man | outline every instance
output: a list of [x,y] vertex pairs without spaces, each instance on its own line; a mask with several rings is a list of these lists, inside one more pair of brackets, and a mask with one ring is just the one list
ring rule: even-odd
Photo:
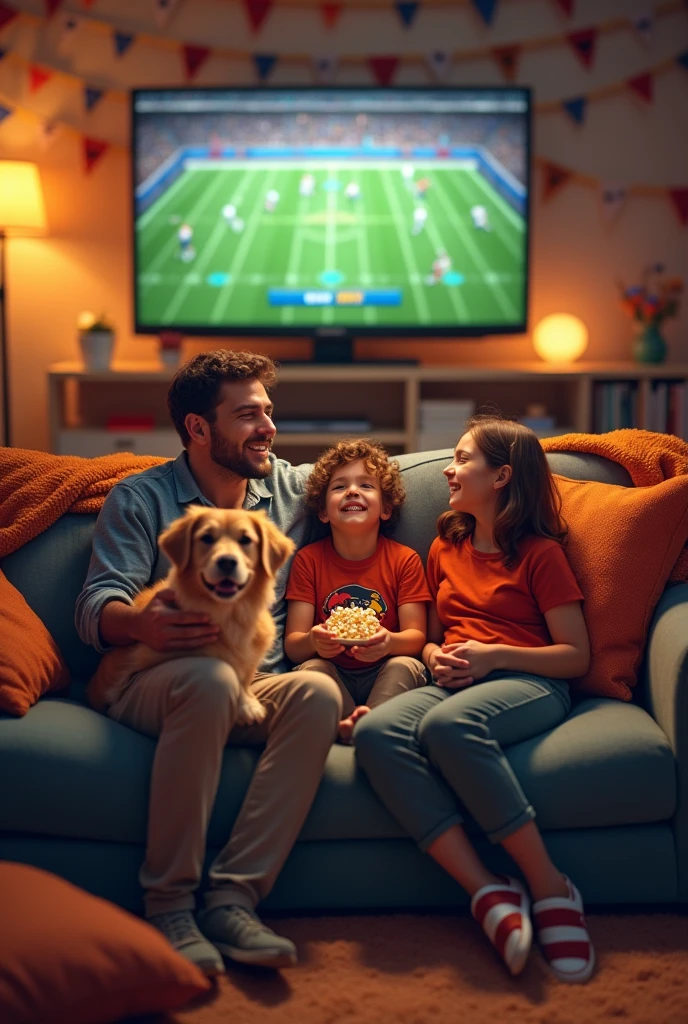
[[[254,680],[253,691],[268,712],[260,725],[235,727],[234,669],[217,659],[194,657],[193,651],[214,636],[216,628],[205,616],[183,613],[174,607],[172,591],[159,592],[142,610],[132,607],[133,595],[168,572],[169,564],[157,547],[157,536],[192,503],[223,508],[265,509],[272,521],[301,546],[308,538],[303,496],[308,467],[293,467],[270,452],[275,433],[268,390],[276,383],[275,365],[265,355],[221,350],[195,356],[176,373],[168,392],[168,408],[185,450],[175,460],[126,478],[111,489],[97,520],[88,575],[76,605],[76,624],[81,638],[101,651],[138,641],[160,650],[176,650],[180,656],[139,674],[107,712],[111,719],[158,738],[152,771],[146,857],[140,873],[147,916],[177,950],[212,976],[225,970],[220,953],[245,963],[276,967],[296,963],[295,946],[263,925],[253,909],[269,892],[299,832],[314,797],[341,715],[341,698],[335,683],[322,673],[290,672],[281,647],[286,610],[284,595],[289,564],[277,574],[274,614],[279,637]],[[201,879],[207,827],[218,787],[224,747],[227,741],[265,745],[229,840],[210,867],[210,886],[198,922],[194,921],[195,893]]]

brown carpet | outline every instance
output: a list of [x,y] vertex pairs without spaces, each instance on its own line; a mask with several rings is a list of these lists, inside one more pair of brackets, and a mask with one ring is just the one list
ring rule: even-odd
[[197,1005],[164,1017],[147,1018],[146,1024],[341,1024],[532,1024],[594,1024],[600,1020],[624,1024],[688,1024],[688,914],[590,914],[589,924],[598,957],[598,970],[587,985],[562,985],[549,974],[535,946],[522,976],[512,980],[475,924],[468,916],[411,914],[288,918],[268,922],[297,943],[300,953],[300,965],[280,973],[230,966],[215,991]]

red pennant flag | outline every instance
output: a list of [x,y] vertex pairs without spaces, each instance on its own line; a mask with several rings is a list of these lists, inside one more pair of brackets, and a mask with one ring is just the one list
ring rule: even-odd
[[342,11],[343,5],[342,3],[323,3],[320,7],[322,17],[327,28],[332,28],[337,22]]
[[674,189],[669,189],[668,193],[672,201],[679,218],[681,225],[688,223],[688,188],[676,188]]
[[84,167],[86,175],[89,173],[104,154],[110,148],[110,143],[106,141],[87,137],[82,137]]
[[47,71],[36,65],[30,65],[29,72],[29,91],[34,92],[36,91],[49,80],[52,76],[51,72]]
[[556,0],[557,3],[561,10],[569,17],[573,15],[574,7],[575,0]]
[[633,77],[628,80],[629,87],[642,99],[648,103],[652,103],[653,99],[653,91],[654,81],[651,73],[647,72]]
[[16,10],[9,7],[5,3],[0,3],[0,30],[17,16],[18,12]]
[[546,162],[543,167],[543,185],[542,196],[544,202],[553,195],[571,178],[571,172],[567,169],[553,163]]
[[273,5],[273,0],[244,0],[244,4],[246,12],[254,32],[258,32]]
[[378,84],[382,86],[390,85],[394,77],[399,61],[398,56],[376,56],[369,58],[369,65],[373,73]]
[[517,44],[492,48],[492,53],[505,79],[509,81],[513,81],[517,75],[518,67],[518,62],[521,51],[521,46]]
[[45,4],[47,13],[47,17],[49,18],[59,9],[62,4],[63,0],[45,0]]
[[577,56],[586,67],[591,67],[593,62],[598,32],[597,28],[591,28],[578,31],[568,34],[566,38],[572,46]]
[[185,71],[187,79],[192,79],[211,53],[211,48],[209,47],[190,44],[183,44],[183,52]]

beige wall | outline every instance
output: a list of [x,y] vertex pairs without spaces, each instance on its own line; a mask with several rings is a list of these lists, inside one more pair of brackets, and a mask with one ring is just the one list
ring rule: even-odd
[[[20,447],[47,448],[46,371],[50,363],[77,357],[75,319],[81,309],[108,310],[118,323],[117,358],[149,360],[156,356],[156,342],[132,333],[130,211],[126,102],[109,95],[91,115],[84,115],[79,83],[59,76],[34,95],[28,95],[25,66],[13,58],[0,62],[0,100],[25,108],[0,126],[0,158],[30,158],[40,163],[51,235],[41,240],[15,239],[10,243],[8,285],[13,443]],[[591,341],[586,359],[626,359],[630,346],[631,328],[616,304],[615,280],[635,280],[644,264],[660,259],[688,279],[688,228],[681,228],[667,199],[631,198],[614,225],[603,224],[595,191],[573,183],[544,206],[536,199],[533,214],[531,321],[556,310],[572,312],[588,323]],[[399,29],[392,13],[350,11],[333,33],[324,30],[315,11],[276,8],[258,42],[250,37],[237,6],[212,0],[186,0],[167,34],[187,41],[286,52],[378,52],[427,51],[441,46],[468,49],[567,31],[651,6],[626,0],[578,0],[576,21],[567,22],[550,0],[504,0],[493,31],[484,30],[467,4],[421,13],[411,33]],[[591,103],[586,124],[576,128],[562,113],[537,114],[534,126],[534,153],[600,178],[631,183],[688,185],[688,75],[677,66],[656,78],[656,103],[648,109],[624,93]],[[640,72],[688,46],[688,16],[683,11],[658,20],[653,45],[646,50],[628,30],[601,36],[594,70],[586,72],[564,46],[539,49],[524,53],[518,82],[535,86],[535,102],[570,97]],[[154,48],[141,41],[121,62],[113,59],[108,35],[77,37],[72,55],[59,54],[59,23],[47,26],[17,24],[2,33],[3,47],[111,88],[181,82],[180,59],[174,48]],[[360,342],[361,357],[407,356],[430,362],[512,362],[535,358],[528,337],[458,342]],[[25,111],[64,118],[82,131],[117,143],[88,177],[82,173],[79,136],[66,130],[45,150],[37,142],[37,121]],[[135,0],[101,0],[93,12],[125,30],[156,33],[158,28],[140,12],[151,9]],[[197,76],[200,85],[253,81],[246,62],[213,57]],[[457,63],[449,82],[486,85],[500,80],[490,59]],[[666,327],[672,361],[688,362],[688,303],[679,318]],[[272,340],[252,343],[275,357],[306,355],[305,342]],[[273,75],[275,83],[311,82],[307,68],[287,64]],[[422,66],[402,67],[398,84],[428,83]],[[353,66],[338,75],[339,84],[370,81],[364,68]],[[27,0],[14,5],[32,14],[43,7]],[[217,344],[190,340],[187,353]]]

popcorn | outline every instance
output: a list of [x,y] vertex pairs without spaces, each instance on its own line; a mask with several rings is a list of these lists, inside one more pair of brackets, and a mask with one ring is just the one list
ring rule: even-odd
[[379,630],[379,621],[375,612],[372,608],[348,607],[335,607],[325,623],[326,628],[341,640],[358,640],[369,639]]

